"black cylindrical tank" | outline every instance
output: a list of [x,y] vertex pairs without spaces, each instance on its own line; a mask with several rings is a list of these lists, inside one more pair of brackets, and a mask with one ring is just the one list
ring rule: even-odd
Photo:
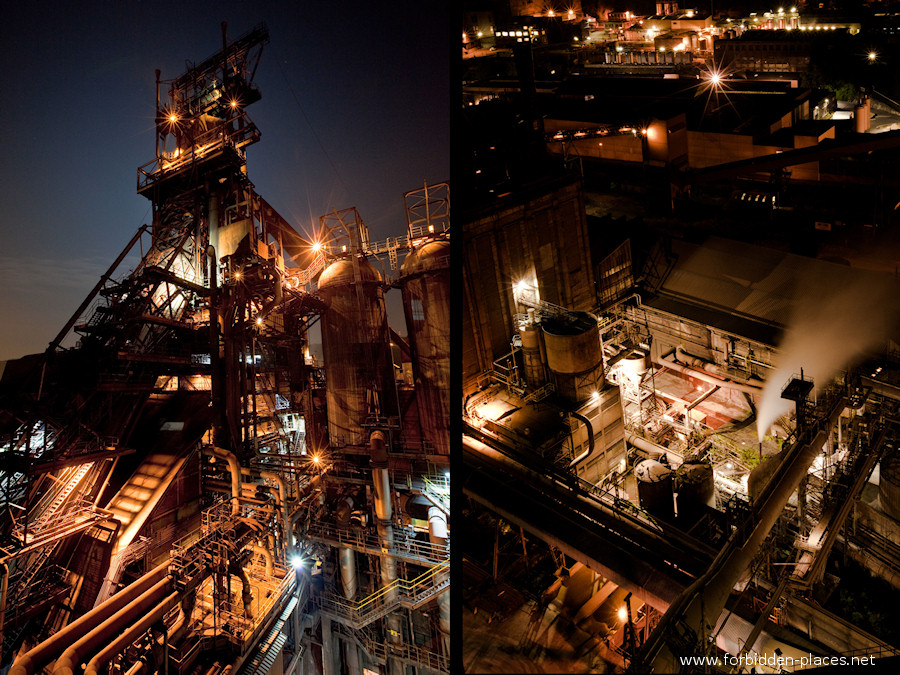
[[647,459],[642,461],[635,466],[634,473],[637,483],[639,500],[641,507],[653,515],[666,520],[672,520],[674,516],[674,488],[673,473],[671,469],[655,460]]

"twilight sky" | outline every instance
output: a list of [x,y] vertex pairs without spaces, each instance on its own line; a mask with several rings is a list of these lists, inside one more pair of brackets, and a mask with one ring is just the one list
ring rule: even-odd
[[[43,350],[141,224],[150,222],[150,201],[136,194],[136,168],[154,157],[155,68],[165,81],[183,74],[186,60],[197,64],[221,48],[220,21],[228,21],[228,37],[235,38],[264,21],[270,32],[255,79],[263,98],[247,110],[263,134],[260,142],[248,148],[248,174],[258,192],[294,225],[307,230],[326,211],[356,206],[375,240],[405,233],[404,192],[449,179],[449,14],[443,3],[418,2],[230,1],[54,1],[8,6],[0,27],[4,56],[0,79],[5,98],[0,106],[0,136],[3,148],[0,179],[0,361]],[[391,298],[392,314],[397,314],[398,298]]]

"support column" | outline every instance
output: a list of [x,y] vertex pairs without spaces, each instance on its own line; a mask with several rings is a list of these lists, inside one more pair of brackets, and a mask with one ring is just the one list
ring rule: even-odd
[[339,675],[334,663],[333,642],[333,636],[331,628],[331,619],[324,615],[321,616],[322,638],[322,675]]

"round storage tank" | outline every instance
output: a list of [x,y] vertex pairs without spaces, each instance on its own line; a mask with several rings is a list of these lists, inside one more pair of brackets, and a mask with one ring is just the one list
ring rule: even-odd
[[626,375],[633,384],[638,385],[642,379],[648,368],[648,358],[646,354],[636,351],[634,351],[621,361],[621,372]]
[[900,520],[900,454],[893,453],[883,458],[880,465],[879,496],[883,512],[896,520]]
[[396,393],[381,275],[364,256],[352,256],[333,261],[322,273],[318,282],[319,294],[329,305],[322,318],[321,326],[326,384],[329,440],[334,447],[367,445],[370,430],[364,427],[377,410],[381,418],[397,416]]
[[603,386],[603,368],[598,325],[594,317],[584,312],[572,312],[563,317],[544,319],[541,324],[542,328],[548,368],[553,373],[557,391],[562,396],[572,401],[579,402],[586,400]]
[[401,267],[400,283],[409,338],[420,424],[424,436],[438,454],[450,456],[449,426],[450,422],[450,324],[449,307],[450,277],[449,268],[450,242],[446,239],[435,239],[420,246],[408,254]]
[[707,463],[683,463],[676,471],[677,493],[677,499],[679,518],[685,518],[689,520],[696,520],[703,512],[705,507],[715,507],[715,486],[712,466]]
[[654,516],[670,521],[674,516],[674,483],[672,470],[659,462],[651,459],[645,459],[635,466],[634,472],[637,483],[640,506]]
[[519,328],[519,333],[522,343],[522,349],[525,379],[529,386],[537,389],[546,383],[546,372],[541,352],[541,336],[537,324],[528,324]]

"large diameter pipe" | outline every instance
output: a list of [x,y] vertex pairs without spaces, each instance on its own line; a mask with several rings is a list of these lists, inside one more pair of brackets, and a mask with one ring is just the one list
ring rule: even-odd
[[374,495],[376,516],[381,521],[391,521],[392,517],[389,476],[387,465],[386,440],[383,432],[374,431],[370,438],[371,459],[373,468]]
[[107,600],[83,615],[26,653],[17,658],[9,671],[9,675],[31,675],[41,670],[63,650],[83,635],[116,613],[123,607],[138,597],[166,576],[168,569],[168,561],[152,570]]
[[710,374],[705,371],[683,365],[671,358],[659,356],[654,359],[658,364],[708,383],[732,389],[753,395],[760,395],[762,392],[762,386],[739,383],[732,380],[721,379]]
[[164,598],[171,585],[170,579],[164,578],[149,589],[85,635],[69,646],[56,661],[53,671],[53,675],[73,675],[84,657],[94,652],[102,645],[120,633],[122,626],[151,610],[155,606]]
[[342,586],[345,597],[349,600],[353,600],[357,592],[357,584],[355,558],[355,551],[347,547],[343,546],[339,548],[339,562]]
[[279,495],[281,504],[284,532],[284,539],[285,553],[289,558],[290,552],[293,548],[293,540],[291,523],[287,495],[287,488],[284,480],[279,474],[267,471],[259,471],[262,478],[274,481],[278,487]]
[[[385,433],[375,430],[370,437],[370,446],[373,475],[375,510],[378,521],[377,527],[382,547],[390,552],[394,547],[392,521],[392,512],[386,441]],[[388,588],[397,579],[396,560],[392,555],[383,555],[379,558],[382,588]],[[390,643],[398,643],[401,636],[401,624],[399,615],[393,611],[386,618]],[[397,659],[388,658],[388,666],[391,673],[402,673],[402,665]],[[397,588],[390,588],[382,600],[387,604],[392,604],[397,598]]]
[[[651,636],[652,648],[660,644],[660,638],[669,623],[679,619],[673,615],[679,614],[684,622],[699,633],[711,634],[734,586],[747,569],[779,517],[793,492],[805,476],[829,435],[846,402],[842,400],[836,403],[829,413],[828,419],[813,436],[804,442],[802,438],[789,450],[776,475],[768,483],[757,508],[753,509],[753,529],[742,544],[736,544],[734,539],[723,549],[706,572],[685,590],[673,605],[684,608],[681,612],[668,612]],[[679,669],[679,659],[663,641],[653,658],[654,670],[662,673]]]
[[[429,536],[430,542],[434,545],[447,546],[449,539],[448,527],[445,513],[439,508],[433,506],[428,509]],[[445,654],[449,655],[450,625],[450,595],[445,591],[438,596],[437,601],[439,612],[439,624]]]
[[120,634],[121,626],[117,627],[116,632],[106,638],[108,639],[118,634],[117,638],[95,655],[87,665],[83,675],[99,675],[109,661],[150,629],[153,625],[162,620],[167,613],[178,604],[180,592],[174,592],[167,596],[147,613],[138,621],[130,626],[126,631]]
[[595,447],[594,433],[592,425],[589,419],[585,416],[577,412],[572,411],[570,414],[577,418],[585,424],[588,440],[588,448],[582,453],[571,461],[569,465],[570,469],[580,462],[586,459],[593,454]]
[[235,454],[225,449],[215,446],[205,446],[204,451],[207,455],[227,461],[231,476],[232,502],[232,515],[238,515],[240,510],[240,498],[242,497],[241,474],[241,468],[239,460]]

